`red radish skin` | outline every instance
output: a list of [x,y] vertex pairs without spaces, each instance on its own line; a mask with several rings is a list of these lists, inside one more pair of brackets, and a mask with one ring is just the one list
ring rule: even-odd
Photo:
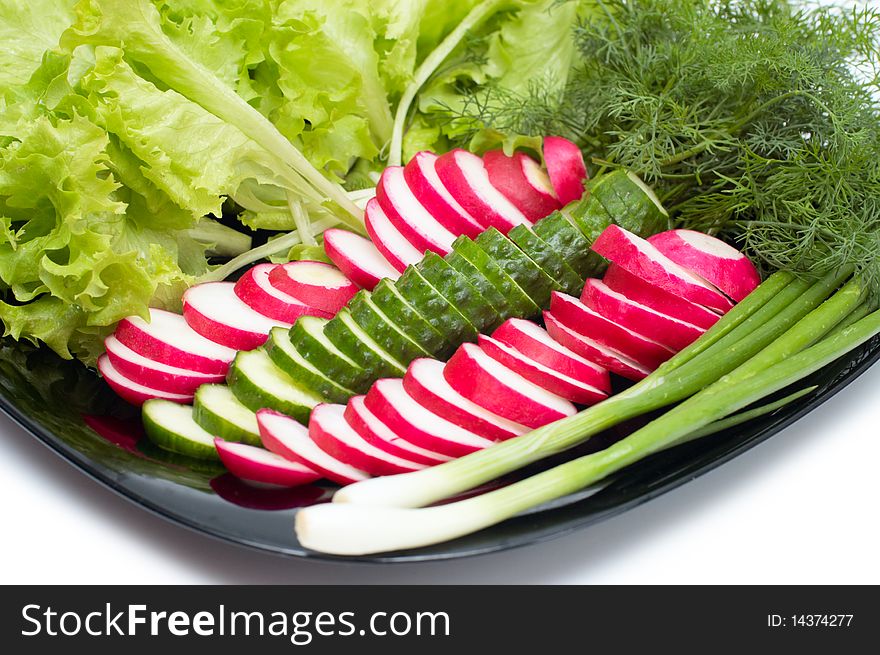
[[193,394],[180,394],[165,392],[145,386],[128,378],[115,369],[106,353],[97,359],[97,369],[113,391],[127,402],[138,407],[148,400],[156,398],[183,404],[187,404],[193,401]]
[[518,224],[530,224],[529,220],[499,191],[490,182],[482,158],[464,150],[456,149],[439,157],[436,163],[436,170],[442,182],[450,193],[470,215],[474,216],[485,228],[494,227],[505,234]]
[[400,437],[383,423],[365,406],[365,396],[355,396],[350,399],[346,407],[344,416],[353,429],[370,444],[392,455],[421,464],[429,466],[449,461],[452,457],[413,445]]
[[320,448],[340,461],[347,463],[370,474],[379,476],[410,472],[422,469],[426,466],[390,454],[368,443],[344,418],[345,406],[333,404],[323,404],[315,407],[310,417],[309,434],[312,439]]
[[331,318],[333,314],[308,305],[278,289],[270,283],[270,274],[279,267],[272,264],[260,264],[248,270],[235,284],[234,290],[239,299],[259,313],[271,319],[292,323],[302,316],[309,315]]
[[572,402],[584,405],[592,405],[606,398],[607,394],[595,388],[563,375],[527,357],[508,345],[484,335],[479,335],[478,344],[483,351],[495,360],[533,383]]
[[746,256],[735,248],[717,238],[693,230],[677,229],[655,234],[647,240],[669,259],[711,283],[735,301],[740,302],[760,284],[761,278],[756,268]]
[[561,137],[553,136],[543,138],[543,153],[549,176],[554,189],[559,200],[562,205],[581,199],[584,193],[584,183],[588,177],[585,163],[580,149],[572,142]]
[[387,378],[376,381],[365,397],[365,405],[375,416],[393,431],[412,444],[452,457],[459,457],[486,448],[494,442],[458,426],[431,412],[408,395],[403,386],[402,380],[395,378]]
[[611,289],[636,302],[668,316],[704,329],[712,327],[720,318],[719,314],[701,305],[696,304],[661,289],[631,274],[616,264],[610,264],[603,278],[603,282]]
[[289,262],[274,268],[269,275],[269,281],[275,288],[305,304],[325,312],[325,316],[334,316],[360,289],[337,268],[324,262],[302,260]]
[[465,343],[455,352],[444,368],[444,377],[458,393],[494,413],[532,428],[537,428],[552,422],[575,414],[577,410],[572,403],[549,391],[540,387],[493,359],[475,344]]
[[443,375],[445,363],[432,359],[423,358],[412,361],[403,380],[404,387],[409,395],[426,408],[447,420],[471,432],[492,440],[504,440],[523,434],[530,430],[527,426],[506,419],[491,412],[474,402],[464,397],[452,388]]
[[373,243],[386,260],[398,271],[402,273],[408,265],[416,264],[421,260],[424,254],[415,248],[393,225],[379,204],[377,199],[373,198],[368,201],[365,211],[365,225],[368,233]]
[[593,250],[605,258],[645,281],[692,302],[725,312],[732,307],[731,301],[714,287],[702,278],[690,272],[672,261],[646,240],[615,225],[609,225],[592,245]]
[[523,319],[511,318],[506,321],[493,332],[492,337],[514,348],[519,352],[551,369],[609,394],[611,387],[608,370],[586,359],[555,341],[546,331],[534,322]]
[[311,483],[321,478],[321,474],[297,462],[293,462],[262,448],[240,443],[230,442],[215,437],[214,443],[221,461],[231,474],[243,480],[286,487],[291,487]]
[[635,381],[644,379],[652,370],[622,354],[612,350],[595,341],[575,332],[556,319],[550,312],[544,312],[544,318],[547,331],[551,336],[561,344],[574,351],[583,357],[589,359],[606,368],[610,371],[627,379]]
[[419,201],[407,184],[404,175],[404,169],[398,166],[385,168],[376,189],[376,197],[389,220],[406,239],[417,249],[423,252],[429,250],[444,256],[451,251],[452,243],[457,235],[449,231],[432,216]]
[[585,285],[582,295],[582,301],[591,309],[632,330],[638,328],[643,330],[646,335],[676,351],[683,349],[701,336],[705,330],[694,325],[680,321],[629,299],[625,296],[612,290],[600,280],[590,279]]
[[557,198],[550,194],[538,192],[533,184],[537,174],[533,169],[529,169],[532,176],[531,181],[526,175],[526,160],[535,162],[522,153],[516,153],[512,156],[508,156],[501,150],[493,150],[484,154],[483,159],[490,183],[510,200],[523,214],[526,218],[533,222],[540,220],[561,207]]
[[404,168],[404,177],[407,184],[420,203],[441,225],[454,234],[459,235],[463,234],[474,239],[484,228],[474,217],[469,214],[444,186],[436,170],[437,155],[423,150],[415,155]]
[[370,475],[363,471],[338,460],[324,451],[311,439],[307,428],[295,420],[274,410],[264,409],[257,412],[257,421],[261,440],[266,449],[291,461],[297,462],[319,473],[331,481],[344,485],[368,479]]
[[120,342],[116,337],[111,335],[104,342],[106,354],[115,369],[122,375],[135,382],[160,391],[185,395],[194,394],[197,388],[203,384],[220,383],[225,380],[225,375],[201,373],[156,362],[133,351]]
[[237,297],[234,291],[234,282],[210,282],[196,285],[188,289],[183,296],[183,311],[187,324],[198,333],[216,343],[238,350],[252,350],[264,344],[270,331],[277,326],[289,328],[292,324],[288,322],[271,319],[255,311]]
[[599,312],[571,296],[557,292],[552,292],[550,310],[556,319],[568,328],[636,361],[648,368],[655,368],[674,355],[673,350],[626,326],[615,320],[608,314]]
[[324,232],[324,245],[325,251],[333,263],[353,282],[362,289],[372,290],[382,278],[389,278],[396,281],[401,275],[384,257],[370,240],[347,230],[332,228]]
[[237,351],[218,344],[200,335],[190,328],[182,315],[158,309],[151,308],[149,322],[135,315],[122,319],[116,328],[115,337],[124,345],[140,355],[162,364],[184,368],[202,373],[221,375],[225,376]]

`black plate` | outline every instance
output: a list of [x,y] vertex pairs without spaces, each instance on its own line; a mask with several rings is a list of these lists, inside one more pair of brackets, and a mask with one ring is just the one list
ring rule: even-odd
[[[327,500],[333,489],[313,486],[291,490],[277,490],[247,486],[213,465],[166,455],[143,440],[137,412],[119,400],[99,378],[78,363],[62,361],[52,353],[0,340],[0,408],[39,440],[87,474],[134,503],[180,525],[229,542],[285,555],[323,559],[341,559],[378,562],[397,562],[448,559],[503,550],[561,536],[633,508],[699,476],[765,440],[827,400],[880,359],[880,336],[875,338],[797,386],[819,385],[816,391],[775,412],[735,429],[666,451],[630,467],[596,493],[578,495],[472,535],[432,547],[369,557],[338,558],[307,551],[297,541],[292,528],[296,508]],[[597,436],[576,454],[600,448],[621,435],[617,433]]]

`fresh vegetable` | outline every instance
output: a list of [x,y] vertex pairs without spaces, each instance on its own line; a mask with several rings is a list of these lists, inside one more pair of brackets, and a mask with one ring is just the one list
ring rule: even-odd
[[[530,222],[535,222],[547,216],[554,211],[560,209],[563,204],[551,191],[549,179],[536,162],[522,152],[516,152],[513,156],[509,156],[502,150],[492,150],[482,155],[490,184],[508,198],[523,214]],[[579,199],[582,193],[571,201]]]
[[334,315],[340,309],[357,293],[357,286],[338,269],[326,263],[313,261],[294,261],[274,268],[269,275],[271,285],[303,303],[316,308],[330,316]]
[[310,305],[283,291],[270,282],[270,275],[278,266],[271,264],[261,264],[251,268],[235,283],[234,290],[236,296],[246,304],[258,313],[271,319],[291,324],[295,322],[300,316],[311,315],[330,317],[331,313]]
[[214,443],[215,437],[203,429],[193,420],[190,406],[160,399],[152,399],[145,402],[142,413],[145,432],[150,441],[166,450],[187,456],[211,459],[218,459],[218,454]]
[[246,443],[252,445],[261,444],[255,413],[246,407],[237,399],[228,386],[219,384],[207,384],[200,387],[195,394],[192,411],[193,420],[207,432],[227,441]]
[[404,166],[404,176],[407,185],[423,207],[437,221],[453,234],[463,234],[474,239],[483,229],[483,226],[469,213],[461,205],[446,188],[436,171],[437,155],[426,150],[415,154]]
[[582,154],[578,146],[565,138],[554,136],[546,136],[543,141],[543,152],[548,174],[557,198],[564,205],[579,199],[584,194],[584,184],[587,178],[587,171]]
[[324,232],[324,246],[328,256],[347,278],[360,287],[372,291],[381,279],[388,278],[394,281],[400,276],[400,272],[390,265],[372,242],[350,231],[338,229],[331,229]]
[[385,259],[398,271],[403,273],[407,266],[417,263],[421,259],[422,253],[412,245],[392,223],[382,208],[378,200],[374,198],[367,203],[365,218],[367,231],[373,243]]
[[245,444],[227,442],[220,439],[214,439],[215,447],[221,461],[232,474],[241,479],[264,484],[283,486],[297,486],[318,480],[322,475],[297,462],[293,462],[263,448]]
[[98,358],[97,365],[98,370],[109,386],[121,397],[132,405],[140,406],[152,398],[157,398],[176,403],[189,403],[193,397],[193,393],[179,393],[162,390],[145,385],[124,375],[116,369],[108,355],[105,354]]

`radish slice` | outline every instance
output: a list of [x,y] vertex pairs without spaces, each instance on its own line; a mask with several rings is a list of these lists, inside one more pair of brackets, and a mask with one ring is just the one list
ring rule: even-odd
[[452,243],[457,235],[449,231],[434,218],[419,201],[405,181],[403,168],[398,166],[387,167],[383,172],[376,190],[376,197],[388,218],[401,234],[417,249],[422,252],[430,250],[444,256],[451,251]]
[[652,369],[673,356],[674,352],[669,348],[627,327],[620,322],[612,319],[611,315],[599,312],[566,294],[552,292],[550,310],[556,319],[571,330],[598,342]]
[[582,299],[585,304],[596,312],[630,329],[642,329],[648,335],[657,341],[677,351],[685,348],[702,335],[705,330],[689,323],[683,322],[629,299],[623,295],[612,290],[599,280],[591,279],[586,283],[582,293]]
[[335,228],[324,231],[324,247],[328,256],[341,271],[353,282],[360,287],[371,291],[382,278],[389,278],[396,281],[401,275],[382,255],[371,241],[351,231]]
[[597,342],[570,329],[557,319],[549,312],[543,312],[547,332],[559,343],[586,358],[625,378],[636,381],[641,380],[651,373],[651,369]]
[[113,367],[122,375],[131,380],[159,391],[185,395],[194,394],[197,388],[204,384],[223,382],[226,376],[220,374],[207,374],[176,367],[154,361],[135,352],[120,342],[116,337],[111,335],[104,342],[106,352]]
[[613,224],[606,228],[593,244],[594,251],[647,282],[688,300],[724,312],[732,307],[731,301],[705,280],[680,266],[665,256],[654,246],[644,239]]
[[719,321],[720,315],[705,307],[691,302],[644,281],[640,278],[631,274],[616,264],[610,264],[603,278],[603,282],[612,290],[632,300],[673,318],[707,329]]
[[543,153],[550,180],[562,205],[581,199],[584,194],[584,183],[588,176],[582,153],[577,145],[566,139],[554,136],[548,136],[543,139]]
[[474,239],[484,228],[474,217],[469,214],[449,192],[440,180],[435,167],[438,156],[428,151],[423,151],[416,154],[407,164],[404,169],[404,177],[409,187],[419,202],[441,225],[454,234],[463,234]]
[[295,420],[283,414],[267,409],[263,409],[257,412],[257,418],[261,439],[266,449],[292,461],[298,462],[303,465],[318,472],[328,479],[343,485],[367,479],[371,476],[365,472],[338,460],[321,449],[310,437],[307,428]]
[[387,378],[376,381],[365,398],[366,407],[393,431],[412,444],[453,457],[462,456],[490,446],[494,442],[454,424],[428,410],[416,401],[405,391],[402,380],[395,378]]
[[334,315],[309,305],[278,289],[270,283],[270,273],[280,267],[272,264],[260,264],[248,270],[235,284],[234,290],[236,295],[249,306],[260,314],[272,319],[292,323],[302,316],[311,315],[329,318]]
[[230,472],[240,479],[260,483],[291,487],[313,482],[323,477],[319,473],[297,462],[293,462],[262,448],[215,438],[214,443],[221,461]]
[[530,358],[562,374],[607,393],[611,391],[609,375],[606,369],[582,357],[573,351],[563,346],[551,337],[545,330],[535,323],[524,319],[513,318],[507,320],[493,332],[492,337],[510,346]]
[[491,184],[482,159],[476,155],[461,149],[457,149],[440,156],[436,162],[436,170],[442,182],[450,193],[470,215],[474,216],[485,228],[495,227],[505,234],[518,224],[532,224],[500,191]]
[[157,390],[134,381],[121,374],[112,364],[108,355],[104,354],[97,359],[97,369],[109,386],[121,397],[132,405],[140,406],[149,399],[161,399],[183,404],[187,404],[193,401],[193,394],[178,394]]
[[345,410],[345,418],[355,431],[368,442],[379,449],[403,459],[426,465],[434,465],[453,459],[449,456],[441,454],[412,444],[396,434],[376,417],[365,405],[365,396],[355,396],[350,399]]
[[682,229],[676,229],[654,235],[647,240],[670,260],[707,280],[738,303],[761,283],[760,275],[750,260],[740,251],[719,239],[697,231]]
[[219,344],[239,350],[251,350],[260,346],[267,340],[269,332],[275,327],[280,326],[288,328],[293,324],[275,320],[258,313],[238,298],[234,290],[234,284],[230,282],[210,282],[196,285],[188,289],[183,295],[184,309],[184,317],[191,328],[203,336]]
[[549,180],[534,160],[522,153],[516,153],[512,156],[508,156],[501,150],[493,150],[484,154],[483,159],[490,183],[503,194],[531,221],[535,222],[545,217],[562,206],[557,198],[545,188],[550,186]]
[[537,428],[552,422],[575,414],[577,410],[572,403],[530,381],[493,359],[475,344],[465,343],[455,353],[444,368],[444,377],[458,393],[494,413],[532,428]]
[[237,351],[218,344],[196,333],[187,323],[182,315],[158,309],[151,308],[149,322],[137,316],[133,316],[122,319],[116,328],[115,335],[119,342],[138,354],[157,362],[171,366],[181,367],[198,372],[225,376]]
[[373,475],[390,475],[423,469],[426,465],[416,463],[388,453],[367,442],[344,418],[345,406],[336,404],[322,404],[315,407],[310,417],[309,434],[313,441],[323,450],[337,459]]
[[327,313],[323,317],[334,316],[357,293],[358,287],[333,265],[322,262],[302,260],[289,262],[274,268],[269,275],[269,280],[272,286],[306,304]]
[[439,361],[425,358],[415,360],[411,363],[403,380],[404,388],[410,396],[427,409],[449,421],[469,431],[492,440],[505,440],[522,434],[530,430],[527,426],[509,420],[489,411],[476,403],[466,398],[453,389],[443,375],[445,364]]
[[366,228],[373,243],[386,260],[396,269],[402,273],[408,265],[412,265],[421,261],[424,253],[416,249],[396,228],[382,209],[377,199],[373,198],[367,204],[365,212],[365,220]]

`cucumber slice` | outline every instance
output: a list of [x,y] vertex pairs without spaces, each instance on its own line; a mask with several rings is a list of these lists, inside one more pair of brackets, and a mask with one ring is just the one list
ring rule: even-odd
[[372,301],[370,292],[361,291],[350,301],[348,306],[353,319],[365,332],[372,336],[375,341],[398,361],[407,364],[414,359],[422,357],[430,357],[430,353],[424,349],[408,336],[384,313]]
[[[495,305],[502,319],[513,317],[530,317],[538,314],[540,309],[517,283],[482,249],[473,241],[465,236],[460,236],[453,244],[453,253],[469,263],[485,277],[497,291],[504,305]],[[455,266],[457,260],[450,255],[449,264]]]
[[536,263],[499,231],[494,228],[489,228],[478,236],[476,243],[506,271],[539,307],[545,307],[549,305],[550,294],[553,289],[553,281]]
[[194,421],[192,407],[161,399],[151,399],[143,404],[142,418],[146,434],[152,443],[166,450],[187,456],[205,459],[219,459],[214,443],[214,435],[206,431]]
[[418,265],[419,271],[426,280],[445,298],[480,332],[490,330],[502,322],[498,313],[469,280],[458,271],[449,265],[447,261],[435,253],[429,251]]
[[368,372],[371,381],[384,377],[402,377],[405,372],[405,365],[390,354],[354,321],[348,308],[344,308],[326,324],[324,332],[328,339],[344,353],[359,364]]
[[535,234],[548,244],[552,250],[558,253],[580,277],[582,283],[589,277],[596,275],[602,271],[605,264],[604,260],[591,250],[591,242],[586,239],[570,217],[566,215],[565,211],[557,211],[535,224],[534,229]]
[[[592,187],[589,186],[591,193],[587,200],[573,205],[567,213],[575,225],[591,245],[605,229],[613,223],[611,217],[600,202],[592,195]],[[597,180],[596,184],[604,178]]]
[[345,403],[352,396],[357,394],[353,391],[338,384],[306,360],[297,350],[290,339],[288,329],[281,327],[276,327],[270,333],[270,337],[265,346],[267,353],[276,366],[304,387],[315,392],[331,403]]
[[404,299],[393,282],[387,279],[382,279],[373,289],[371,298],[376,307],[414,341],[433,356],[442,351],[445,343],[443,335],[434,328],[432,324]]
[[351,389],[359,393],[365,393],[374,381],[369,372],[335,346],[323,332],[329,320],[323,318],[304,316],[298,319],[290,330],[290,339],[297,352],[315,368],[344,388]]
[[615,224],[640,236],[646,237],[668,228],[668,216],[651,190],[635,175],[623,170],[616,170],[599,178],[590,189],[591,197],[601,204]]
[[203,385],[196,391],[192,414],[195,422],[207,432],[225,440],[245,443],[260,447],[261,441],[255,413],[239,402],[227,385],[220,384]]
[[563,258],[535,233],[532,229],[525,225],[518,225],[508,233],[508,238],[535,262],[554,282],[555,289],[569,294],[578,295],[582,289],[584,281],[568,264]]
[[276,366],[263,348],[254,350],[239,352],[232,364],[228,376],[229,387],[238,400],[249,409],[255,412],[263,408],[275,409],[306,425],[312,408],[322,402],[322,398],[310,390],[304,388]]

